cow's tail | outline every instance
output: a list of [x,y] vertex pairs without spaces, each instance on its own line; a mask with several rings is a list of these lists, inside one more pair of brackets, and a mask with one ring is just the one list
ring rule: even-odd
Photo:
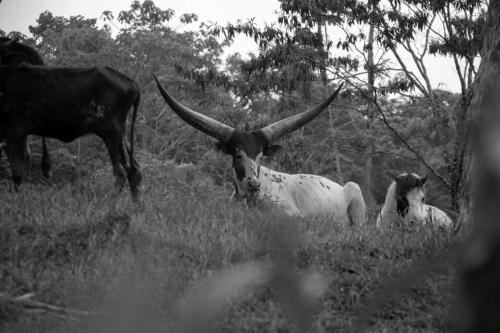
[[131,122],[130,127],[130,142],[129,157],[132,162],[133,158],[135,162],[135,160],[133,157],[134,142],[135,132],[135,125],[137,117],[137,113],[140,102],[140,93],[138,90],[136,96],[133,106],[133,109]]
[[133,199],[136,200],[138,199],[139,191],[139,186],[142,180],[142,177],[140,172],[140,168],[138,163],[135,159],[133,154],[134,148],[135,125],[137,117],[137,112],[139,107],[140,101],[140,92],[138,87],[136,91],[136,96],[134,101],[133,108],[132,117],[130,125],[130,149],[128,150],[130,163],[130,167],[127,176],[131,191]]
[[347,209],[351,224],[355,226],[361,226],[366,224],[367,220],[367,212],[366,207],[362,193],[359,185],[353,182],[347,182],[344,186],[344,193],[348,207]]

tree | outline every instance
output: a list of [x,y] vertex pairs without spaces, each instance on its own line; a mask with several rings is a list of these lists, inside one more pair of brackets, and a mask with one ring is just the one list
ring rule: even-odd
[[465,315],[460,324],[460,332],[498,332],[500,328],[500,321],[497,314],[500,308],[498,280],[500,276],[500,228],[498,222],[500,215],[500,207],[498,203],[500,199],[500,156],[499,152],[500,142],[500,84],[498,80],[500,72],[500,1],[492,0],[489,5],[482,54],[482,58],[474,85],[474,93],[471,104],[471,111],[466,123],[472,130],[472,144],[468,146],[468,153],[473,155],[467,166],[468,184],[471,190],[468,195],[464,197],[462,209],[462,218],[471,225],[474,221],[475,231],[467,242],[462,253],[462,275],[464,283]]
[[[227,42],[219,42],[204,29],[180,32],[179,30],[183,25],[197,22],[197,16],[193,14],[183,14],[175,24],[177,28],[172,28],[176,13],[171,9],[161,9],[151,1],[133,1],[129,9],[121,11],[116,18],[108,11],[102,13],[107,23],[121,27],[115,40],[117,50],[122,56],[120,66],[148,92],[143,96],[142,104],[147,106],[141,120],[141,129],[143,143],[151,152],[160,154],[164,157],[174,158],[181,161],[192,161],[206,152],[206,148],[202,144],[206,138],[195,133],[193,142],[193,132],[185,129],[185,124],[172,114],[164,111],[166,107],[159,95],[152,79],[154,74],[162,78],[162,82],[168,82],[168,89],[173,91],[178,100],[193,102],[213,112],[218,112],[221,106],[230,103],[222,97],[218,89],[206,89],[205,77],[216,71],[220,61],[220,57]],[[188,63],[190,67],[189,71],[182,70]]]
[[[368,120],[375,109],[377,117],[426,168],[445,185],[450,196],[451,205],[456,211],[462,189],[464,164],[465,130],[464,123],[470,99],[470,86],[476,72],[476,60],[481,44],[481,26],[484,22],[484,3],[477,1],[391,1],[384,3],[377,1],[330,1],[282,0],[278,24],[259,29],[251,21],[235,25],[214,26],[213,31],[231,37],[238,33],[245,34],[255,39],[261,48],[260,54],[241,64],[242,70],[247,73],[247,81],[258,90],[270,89],[283,90],[287,87],[296,87],[297,83],[318,80],[323,67],[329,74],[329,78],[341,78],[351,83],[351,92],[367,100],[368,106],[361,110]],[[408,100],[421,100],[425,106],[433,123],[426,128],[434,137],[434,147],[441,146],[446,158],[446,169],[431,164],[424,154],[428,147],[412,146],[391,121],[393,116],[379,103],[385,94],[396,94]],[[459,102],[448,106],[442,103],[436,91],[431,85],[424,57],[430,53],[449,56],[453,59],[461,86]],[[323,37],[318,28],[323,23],[343,33],[344,37],[336,43]],[[379,51],[374,60],[371,54],[373,37]],[[290,75],[290,67],[299,67],[304,75]],[[418,48],[414,41],[417,36],[423,37],[423,44]],[[415,71],[408,64],[408,58],[413,63]],[[365,72],[360,69],[361,63],[365,66]],[[396,65],[390,64],[390,55]],[[366,145],[365,150],[370,150],[370,144]],[[328,59],[325,65],[325,49]]]

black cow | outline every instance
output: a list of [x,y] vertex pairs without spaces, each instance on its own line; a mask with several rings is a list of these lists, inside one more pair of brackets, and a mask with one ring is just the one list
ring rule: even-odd
[[[106,145],[112,162],[117,188],[121,190],[127,176],[134,201],[138,198],[141,176],[138,164],[133,156],[134,129],[140,97],[139,87],[134,81],[123,74],[111,68],[62,68],[28,65],[22,64],[16,67],[0,66],[0,137],[6,138],[7,153],[11,168],[13,181],[17,188],[21,183],[24,173],[24,153],[27,135],[35,135],[56,138],[66,143],[86,134],[93,133],[102,138]],[[130,135],[130,148],[126,154],[127,147],[124,141],[127,113],[133,107]]]
[[[44,65],[43,59],[36,50],[26,45],[19,43],[17,38],[13,39],[6,37],[0,37],[0,65],[12,66],[16,66],[22,63],[26,63],[34,65]],[[45,138],[42,137],[42,154],[41,165],[42,173],[45,178],[51,178],[51,165],[50,156],[48,152]],[[25,153],[27,159],[29,159],[29,150],[27,144]],[[1,137],[0,141],[3,140]]]
[[23,62],[30,64],[37,65],[44,65],[43,59],[36,50],[26,45],[19,43],[17,38],[12,39],[8,37],[0,37],[0,64],[5,65],[14,65]]

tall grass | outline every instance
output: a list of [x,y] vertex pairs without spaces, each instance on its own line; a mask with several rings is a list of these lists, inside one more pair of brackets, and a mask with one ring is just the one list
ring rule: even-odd
[[0,303],[0,329],[11,332],[282,332],[298,330],[315,332],[356,331],[357,318],[362,314],[371,331],[433,332],[446,330],[449,320],[448,313],[455,289],[455,270],[448,266],[402,287],[386,302],[382,302],[368,312],[365,307],[381,288],[395,281],[415,264],[436,256],[452,256],[455,242],[452,236],[433,230],[416,230],[410,233],[394,229],[381,232],[370,225],[353,229],[331,220],[290,218],[267,206],[252,210],[229,200],[230,193],[225,192],[195,166],[160,162],[151,158],[142,162],[144,179],[142,197],[143,205],[133,205],[127,193],[115,194],[110,168],[105,166],[65,184],[54,186],[28,184],[19,192],[9,192],[6,187],[0,187],[0,293],[15,296],[30,292],[36,293],[36,299],[61,306],[96,311],[103,315],[77,321],[45,312],[34,312]]

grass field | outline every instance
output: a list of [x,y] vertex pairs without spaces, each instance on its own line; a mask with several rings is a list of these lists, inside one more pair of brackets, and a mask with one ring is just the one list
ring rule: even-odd
[[[142,162],[144,179],[142,206],[134,205],[126,191],[119,195],[115,193],[109,165],[105,164],[71,182],[59,181],[55,185],[27,184],[17,193],[8,192],[7,182],[0,183],[0,294],[0,331],[15,332],[359,332],[364,324],[367,332],[440,332],[449,330],[457,291],[456,269],[450,263],[428,264],[432,258],[453,258],[457,241],[455,237],[435,230],[415,230],[411,232],[392,230],[380,232],[370,225],[352,229],[331,221],[315,219],[292,219],[266,207],[248,209],[228,199],[230,193],[213,184],[209,177],[193,166],[180,167],[150,159]],[[7,299],[34,292],[34,300],[69,309],[92,311],[85,314],[71,314],[19,306]],[[422,270],[414,267],[424,262]]]

